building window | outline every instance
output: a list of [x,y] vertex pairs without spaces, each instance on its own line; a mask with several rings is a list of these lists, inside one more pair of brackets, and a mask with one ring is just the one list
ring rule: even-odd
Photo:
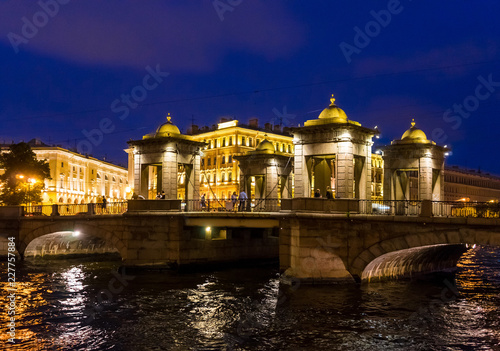
[[214,157],[214,166],[218,165],[217,164],[217,157]]
[[288,145],[288,153],[291,153],[291,145]]
[[204,166],[204,160],[202,157],[201,162],[201,166]]
[[224,137],[222,140],[222,147],[225,147],[226,145],[226,140]]
[[232,163],[232,157],[230,154],[228,157],[228,163]]
[[222,158],[221,163],[224,164],[225,164],[225,156],[222,156]]
[[228,175],[228,181],[231,182],[232,182],[232,172],[229,172]]
[[207,162],[208,166],[211,166],[211,158],[209,158],[211,157],[207,158]]
[[246,141],[244,136],[242,136],[242,137],[241,141],[242,139],[241,144],[243,146],[245,146],[245,143]]
[[232,146],[232,137],[229,137],[229,146]]
[[253,145],[252,146],[253,139],[251,138],[249,138],[249,146],[252,147]]
[[260,139],[256,139],[256,145],[257,147],[260,143]]
[[64,162],[61,162],[61,167],[64,167]]
[[222,173],[221,178],[221,182],[225,182],[225,173]]

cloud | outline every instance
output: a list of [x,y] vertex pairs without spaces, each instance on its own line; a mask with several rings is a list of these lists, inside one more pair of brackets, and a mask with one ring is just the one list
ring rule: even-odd
[[416,71],[429,68],[442,67],[451,67],[441,72],[449,76],[459,76],[469,72],[469,68],[466,64],[478,62],[493,60],[498,52],[496,44],[490,44],[486,47],[478,47],[477,44],[469,43],[431,50],[427,52],[418,52],[408,58],[401,58],[392,56],[362,59],[355,67],[355,74],[359,75],[388,74],[392,73]]
[[[303,44],[303,30],[284,5],[259,0],[243,1],[231,11],[226,11],[222,22],[210,0],[200,1],[188,0],[180,2],[125,0],[73,0],[60,6],[58,14],[49,20],[28,43],[19,44],[19,49],[31,51],[84,64],[122,66],[140,68],[157,63],[166,69],[192,71],[212,71],[231,50],[261,56],[270,61],[287,57]],[[39,3],[14,0],[0,1],[0,33],[4,33],[0,40],[10,45],[7,35],[11,33],[22,34],[23,16],[32,21],[35,13],[41,10]],[[47,4],[57,0],[40,0]]]

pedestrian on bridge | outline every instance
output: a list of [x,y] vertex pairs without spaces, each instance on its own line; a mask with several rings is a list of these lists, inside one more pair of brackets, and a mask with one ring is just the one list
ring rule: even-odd
[[105,196],[106,195],[103,195],[102,200],[102,213],[104,214],[106,211],[107,204],[107,200]]
[[236,205],[238,197],[236,193],[237,192],[233,192],[233,194],[231,196],[232,207],[232,211],[236,211],[237,209]]
[[245,191],[241,191],[238,198],[240,200],[239,209],[237,210],[242,211],[246,211],[246,203],[248,199],[247,195]]

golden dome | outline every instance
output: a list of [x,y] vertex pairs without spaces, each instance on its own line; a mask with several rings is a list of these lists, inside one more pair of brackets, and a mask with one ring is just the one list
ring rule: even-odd
[[402,135],[401,140],[408,141],[412,141],[419,142],[426,141],[428,140],[426,134],[421,130],[415,127],[415,124],[414,119],[412,119],[411,126],[406,132]]
[[167,120],[167,122],[159,126],[156,132],[155,137],[164,137],[169,136],[173,134],[181,134],[180,131],[177,126],[176,126],[171,122],[171,118],[170,113],[168,113]]
[[322,111],[318,118],[321,119],[331,119],[331,123],[347,123],[348,118],[346,114],[342,109],[335,105],[335,99],[333,94],[332,93],[332,98],[330,99],[331,103],[329,106]]
[[[257,152],[269,152],[274,153],[275,149],[274,146],[269,140],[265,139],[264,140],[260,142],[256,149]],[[266,136],[267,138],[267,135]]]

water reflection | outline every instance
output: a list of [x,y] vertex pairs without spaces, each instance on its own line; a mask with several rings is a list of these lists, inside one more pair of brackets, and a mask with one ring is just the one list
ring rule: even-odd
[[[467,252],[459,262],[455,285],[453,275],[435,276],[435,280],[375,283],[358,286],[310,286],[298,284],[292,287],[280,286],[277,269],[270,267],[234,269],[210,273],[195,273],[153,272],[137,274],[135,279],[110,301],[95,309],[95,319],[85,324],[85,316],[100,290],[106,289],[119,262],[46,261],[19,265],[17,300],[17,336],[21,341],[15,350],[285,350],[289,349],[308,350],[500,350],[500,276],[500,250],[488,247],[478,247]],[[8,320],[5,308],[0,314],[0,321],[4,327]],[[7,295],[6,283],[0,283],[4,302]],[[2,333],[2,342],[6,341],[6,333]]]

